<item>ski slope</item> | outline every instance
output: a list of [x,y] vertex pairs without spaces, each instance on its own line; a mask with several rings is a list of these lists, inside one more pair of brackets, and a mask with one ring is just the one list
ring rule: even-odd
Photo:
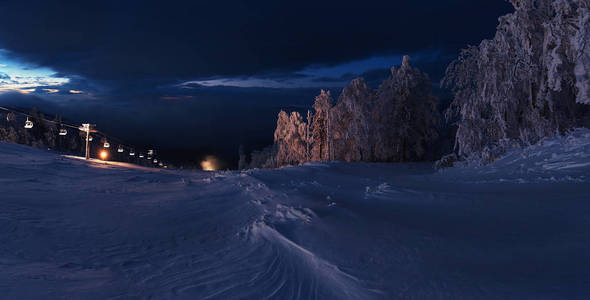
[[479,168],[454,168],[436,172],[429,164],[371,164],[315,163],[275,170],[212,172],[148,169],[126,164],[91,162],[12,144],[0,143],[0,299],[590,299],[590,130],[578,130],[567,137],[548,139],[526,149],[515,150],[494,164]]

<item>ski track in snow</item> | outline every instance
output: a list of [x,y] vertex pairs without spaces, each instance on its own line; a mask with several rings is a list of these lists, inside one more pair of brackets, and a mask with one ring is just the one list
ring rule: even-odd
[[0,299],[539,299],[588,299],[590,295],[590,197],[590,131],[578,130],[567,138],[552,138],[526,149],[513,151],[494,164],[479,168],[459,168],[434,172],[429,164],[369,164],[313,163],[274,170],[211,172],[148,169],[120,163],[89,162],[17,145],[0,143]]

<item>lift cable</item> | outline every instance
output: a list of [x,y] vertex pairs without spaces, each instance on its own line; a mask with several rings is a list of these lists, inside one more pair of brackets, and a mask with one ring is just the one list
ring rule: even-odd
[[[83,131],[79,125],[74,125],[61,121],[55,121],[46,119],[39,116],[35,116],[18,110],[0,106],[0,110],[1,110],[24,116],[28,118],[39,119],[43,120],[43,121],[66,127],[78,130]],[[92,130],[93,135],[102,137],[107,140],[107,145],[109,140],[117,142],[117,151],[120,152],[119,149],[122,148],[127,149],[131,154],[132,152],[134,157],[135,151],[139,148],[123,143],[122,140],[95,129]]]

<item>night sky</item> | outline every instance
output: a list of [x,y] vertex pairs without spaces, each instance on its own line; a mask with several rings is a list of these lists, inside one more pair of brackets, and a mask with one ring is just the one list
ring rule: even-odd
[[493,36],[498,17],[513,10],[508,2],[499,0],[322,1],[53,1],[0,0],[0,104],[26,108],[35,106],[49,114],[58,113],[71,122],[91,121],[100,129],[133,144],[155,147],[168,160],[186,165],[199,162],[204,155],[215,154],[232,167],[236,163],[238,146],[244,144],[248,152],[271,143],[278,109],[303,109],[310,106],[321,88],[331,89],[335,94],[353,78],[363,75],[374,87],[387,76],[389,67],[400,63],[403,55],[412,55],[413,63],[428,73],[435,83],[439,81],[448,63],[457,56],[461,49]]

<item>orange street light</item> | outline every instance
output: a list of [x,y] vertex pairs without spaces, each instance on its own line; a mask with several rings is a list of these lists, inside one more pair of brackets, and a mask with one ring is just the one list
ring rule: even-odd
[[103,151],[100,152],[100,156],[101,160],[106,160],[108,157],[108,152],[103,150]]

